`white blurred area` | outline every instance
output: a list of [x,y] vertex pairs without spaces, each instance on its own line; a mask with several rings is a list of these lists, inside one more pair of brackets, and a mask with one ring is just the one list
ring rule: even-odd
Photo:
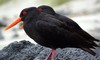
[[[100,39],[99,36],[100,38],[100,31],[99,32],[95,31],[95,29],[99,29],[100,30],[100,0],[73,0],[71,1],[59,6],[53,7],[57,12],[61,14],[69,17],[78,23],[82,28],[93,36],[99,39]],[[38,7],[36,6],[44,5],[48,5],[48,3],[44,3],[44,1],[42,0],[43,1],[37,0],[15,0],[15,1],[13,0],[5,4],[0,6],[0,22],[1,22],[7,25],[9,24],[17,18],[20,13],[21,10],[28,7],[34,6]],[[0,26],[0,33],[3,37],[3,39],[0,39],[0,49],[3,49],[1,48],[9,44],[14,41],[27,40],[31,41],[31,42],[35,43],[34,41],[25,34],[24,30],[19,28],[20,25],[18,25],[14,27],[7,31],[3,31],[4,27],[1,28]]]

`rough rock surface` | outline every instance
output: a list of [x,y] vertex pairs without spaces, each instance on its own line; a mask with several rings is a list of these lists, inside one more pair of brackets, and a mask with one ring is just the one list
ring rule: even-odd
[[[45,59],[49,53],[50,53],[51,49],[41,46],[37,44],[37,45],[31,43],[31,42],[23,40],[24,41],[17,42],[17,41],[12,43],[5,47],[1,50],[0,51],[0,60],[45,60]],[[57,52],[56,57],[55,55],[55,60],[100,60],[100,54],[98,54],[95,56],[93,56],[86,52],[80,49],[74,48],[68,48],[60,49],[60,48],[56,50]],[[100,51],[100,48],[95,49],[99,51]]]

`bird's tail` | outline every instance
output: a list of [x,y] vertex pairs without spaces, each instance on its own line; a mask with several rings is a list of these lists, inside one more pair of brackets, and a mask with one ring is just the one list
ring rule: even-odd
[[94,41],[100,42],[100,40],[96,39]]
[[92,50],[89,48],[80,48],[87,52],[93,55],[94,56],[97,54]]

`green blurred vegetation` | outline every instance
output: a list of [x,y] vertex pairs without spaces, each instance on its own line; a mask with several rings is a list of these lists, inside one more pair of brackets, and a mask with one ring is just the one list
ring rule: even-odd
[[58,6],[68,2],[72,0],[40,0],[44,3],[47,3],[53,6]]
[[0,0],[0,5],[1,5],[10,1],[11,0]]
[[[58,6],[70,1],[72,0],[41,0],[41,2],[46,3],[53,6]],[[10,1],[11,0],[0,0],[0,5],[4,4]]]

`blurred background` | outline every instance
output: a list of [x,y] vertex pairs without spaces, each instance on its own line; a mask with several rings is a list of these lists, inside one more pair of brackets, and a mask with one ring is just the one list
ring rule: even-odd
[[[21,29],[18,27],[22,24],[21,23],[17,25],[11,29],[7,31],[4,31],[5,26],[6,26],[12,22],[17,18],[18,18],[19,15],[22,9],[33,6],[37,7],[41,5],[48,5],[54,8],[56,12],[62,15],[64,15],[72,19],[78,23],[83,29],[96,38],[100,40],[100,0],[0,0],[0,49],[1,49],[5,46],[9,44],[14,41],[28,40],[29,41],[33,43],[36,43],[26,35],[23,29]],[[99,42],[98,44],[100,44]]]

